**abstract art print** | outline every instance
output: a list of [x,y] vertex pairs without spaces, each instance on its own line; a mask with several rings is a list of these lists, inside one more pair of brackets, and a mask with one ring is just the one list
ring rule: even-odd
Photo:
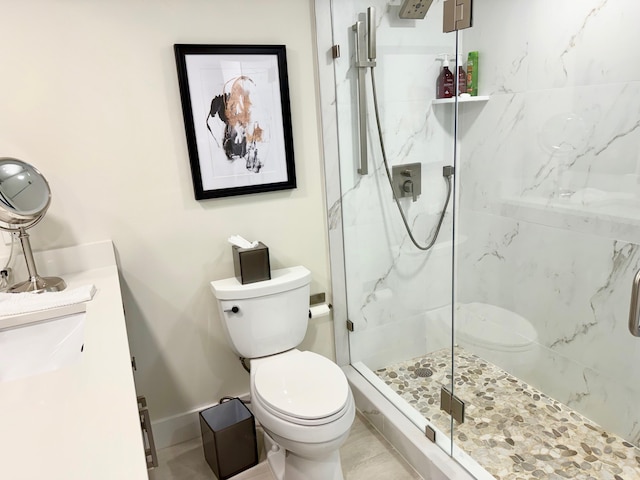
[[196,200],[295,188],[296,184],[285,45],[205,45],[175,44],[174,48],[176,59],[188,149]]

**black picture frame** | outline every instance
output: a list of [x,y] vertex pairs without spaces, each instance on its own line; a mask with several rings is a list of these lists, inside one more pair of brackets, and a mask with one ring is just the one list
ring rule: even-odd
[[285,45],[221,45],[175,44],[174,48],[189,158],[196,200],[273,191],[296,188],[296,181],[286,54]]

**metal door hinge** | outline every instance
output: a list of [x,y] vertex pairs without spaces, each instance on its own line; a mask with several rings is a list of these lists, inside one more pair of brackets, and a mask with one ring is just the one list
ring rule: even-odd
[[425,428],[425,435],[428,439],[434,443],[436,442],[436,433],[434,429],[429,425],[426,425]]
[[347,328],[348,331],[353,332],[354,332],[354,325],[352,321],[351,320],[347,320],[346,324]]
[[445,0],[443,11],[443,32],[446,33],[458,30],[469,28],[472,26],[472,0]]
[[335,59],[339,58],[340,56],[340,48],[339,44],[336,44],[331,47],[332,54],[332,58]]
[[441,391],[441,401],[440,408],[444,411],[449,414],[459,423],[464,423],[464,417],[465,403],[456,396],[452,394],[451,390],[446,387],[442,386]]

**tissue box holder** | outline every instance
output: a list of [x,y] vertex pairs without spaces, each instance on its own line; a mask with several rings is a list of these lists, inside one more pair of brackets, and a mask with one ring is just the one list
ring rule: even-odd
[[258,246],[254,248],[242,248],[232,245],[235,276],[241,284],[245,284],[268,280],[271,278],[269,255],[268,247],[261,242],[258,242]]

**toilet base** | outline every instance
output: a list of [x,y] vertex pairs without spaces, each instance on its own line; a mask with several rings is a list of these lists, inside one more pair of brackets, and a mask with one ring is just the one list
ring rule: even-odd
[[269,466],[276,480],[344,480],[341,465],[339,450],[336,450],[325,456],[313,459],[301,457],[286,450],[278,444],[265,432],[264,435],[264,445]]

